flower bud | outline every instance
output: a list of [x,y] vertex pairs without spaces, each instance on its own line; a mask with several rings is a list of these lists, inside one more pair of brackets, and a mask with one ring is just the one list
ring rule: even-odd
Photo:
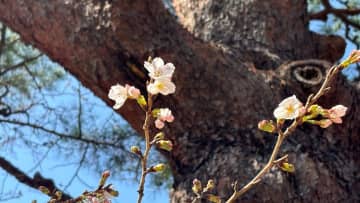
[[138,96],[136,100],[139,105],[143,108],[144,108],[148,105],[147,104],[145,97],[143,95],[139,95],[141,96]]
[[158,129],[160,129],[164,128],[165,124],[162,120],[158,119],[156,119],[155,122],[155,127]]
[[295,169],[294,165],[286,162],[281,162],[279,166],[281,169],[282,170],[286,172],[292,173],[296,170]]
[[48,188],[44,186],[40,186],[38,189],[43,193],[47,195],[51,194],[50,193],[49,189]]
[[195,194],[200,194],[202,191],[202,187],[201,183],[198,179],[194,179],[193,181],[193,185],[192,189]]
[[152,167],[151,166],[151,171],[154,172],[162,172],[165,168],[165,164],[161,163],[156,165]]
[[220,197],[212,194],[207,194],[206,197],[206,199],[213,203],[221,203],[221,201]]
[[204,192],[211,190],[215,187],[215,184],[213,180],[211,178],[210,181],[209,179],[205,188],[204,187]]
[[111,171],[107,170],[103,172],[102,175],[102,176],[99,183],[99,187],[103,187],[105,184],[107,179],[110,175],[110,172]]
[[133,153],[141,156],[142,154],[140,148],[137,146],[131,146],[130,151]]
[[330,126],[331,124],[332,126],[332,121],[329,119],[323,119],[318,122],[318,123],[321,128],[326,128]]
[[61,200],[62,196],[62,192],[58,191],[56,191],[55,194],[57,200]]
[[159,140],[161,141],[157,141],[156,143],[158,147],[162,149],[167,151],[171,151],[173,147],[173,145],[171,141],[169,140]]
[[267,132],[272,133],[276,131],[276,128],[272,120],[263,120],[258,123],[258,128],[263,131]]
[[160,140],[164,139],[165,135],[163,132],[159,132],[154,136],[154,140]]
[[343,68],[345,68],[349,66],[350,64],[359,63],[360,61],[360,50],[354,50],[350,53],[349,57],[342,62],[341,62],[340,66]]
[[110,187],[108,188],[106,188],[105,191],[104,196],[109,199],[115,197],[117,197],[119,194],[120,193],[116,190]]
[[158,108],[156,108],[152,110],[152,115],[155,119],[156,118],[158,117],[160,113],[160,109]]
[[127,84],[126,83],[125,87],[127,90],[127,92],[128,98],[132,99],[136,99],[139,98],[139,97],[141,94],[140,90],[133,86],[131,86]]

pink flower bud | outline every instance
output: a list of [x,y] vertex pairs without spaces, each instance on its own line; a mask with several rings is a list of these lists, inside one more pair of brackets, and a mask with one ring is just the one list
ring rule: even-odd
[[156,119],[155,122],[155,127],[159,129],[160,129],[164,128],[165,124],[162,120],[158,119]]
[[325,128],[329,127],[332,123],[333,122],[329,119],[324,119],[319,121],[319,125],[321,128]]
[[263,131],[271,133],[275,132],[276,128],[273,122],[274,121],[269,120],[271,121],[267,120],[263,120],[258,123],[258,128]]
[[131,86],[127,84],[126,83],[125,87],[127,90],[127,94],[128,98],[135,99],[137,99],[140,95],[140,93],[141,95],[140,90],[133,86]]

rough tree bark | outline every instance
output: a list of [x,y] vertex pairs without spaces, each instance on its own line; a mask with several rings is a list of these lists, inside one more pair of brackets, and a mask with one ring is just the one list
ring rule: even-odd
[[[85,0],[0,0],[0,20],[21,35],[24,41],[32,44],[61,64],[87,87],[110,105],[107,95],[110,85],[127,82],[144,88],[143,83],[146,79],[146,72],[142,65],[148,56],[160,56],[176,65],[174,80],[178,89],[173,96],[156,98],[155,106],[170,106],[174,111],[176,122],[169,127],[166,132],[175,143],[173,153],[162,152],[169,160],[175,180],[170,202],[187,202],[191,191],[191,181],[195,178],[205,181],[212,177],[217,183],[217,193],[225,198],[232,194],[231,183],[236,180],[242,184],[249,180],[267,160],[274,143],[274,137],[257,131],[257,122],[261,119],[272,117],[272,111],[281,99],[294,93],[304,101],[306,96],[317,88],[329,64],[340,58],[344,49],[344,40],[335,36],[320,36],[309,31],[305,0],[242,0],[173,0],[178,20],[166,10],[160,0],[125,0],[121,1]],[[296,166],[296,174],[286,175],[274,169],[263,181],[242,198],[240,202],[354,202],[360,200],[360,191],[359,126],[359,90],[349,85],[343,78],[338,78],[330,94],[320,102],[325,108],[340,103],[350,107],[343,126],[334,126],[325,130],[309,126],[301,127],[284,145],[282,153],[289,153],[290,159]],[[140,133],[142,120],[138,118],[141,113],[133,102],[118,111]]]

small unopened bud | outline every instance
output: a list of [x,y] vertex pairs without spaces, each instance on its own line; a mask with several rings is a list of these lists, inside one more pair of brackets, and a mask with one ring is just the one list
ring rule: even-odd
[[40,186],[38,189],[43,193],[47,195],[51,194],[50,193],[49,189],[48,188],[44,186]]
[[294,165],[287,162],[281,162],[279,166],[281,169],[282,170],[286,172],[292,173],[296,170],[295,169]]
[[341,62],[340,66],[343,68],[345,68],[349,66],[350,64],[359,63],[360,61],[360,50],[354,50],[350,53],[349,57],[342,62]]
[[161,132],[157,133],[154,137],[154,140],[160,140],[164,139],[165,135],[163,132]]
[[136,100],[139,105],[143,108],[144,108],[148,105],[147,104],[145,97],[143,95],[139,95],[141,96],[138,96]]
[[110,172],[111,171],[107,170],[103,172],[102,175],[102,176],[99,183],[99,187],[103,187],[105,184],[107,179],[110,175]]
[[58,191],[57,192],[56,190],[55,195],[57,199],[57,200],[61,200],[62,196],[62,192]]
[[271,120],[263,120],[258,123],[258,128],[263,131],[267,132],[272,133],[276,131],[276,126],[275,126],[273,121]]
[[111,187],[105,189],[105,194],[104,192],[105,197],[109,199],[115,197],[119,196],[119,192]]
[[215,187],[215,184],[213,180],[211,178],[210,181],[209,179],[205,188],[204,187],[204,192],[211,190]]
[[152,115],[155,119],[156,118],[158,117],[160,113],[160,109],[158,108],[156,108],[152,110]]
[[307,110],[309,114],[304,116],[302,119],[302,122],[307,122],[307,121],[315,118],[319,115],[325,114],[324,113],[324,109],[320,106],[316,104],[315,105],[311,105],[308,109],[309,110]]
[[165,164],[161,163],[156,165],[150,168],[152,169],[149,171],[156,172],[162,172],[165,168]]
[[157,141],[156,143],[159,148],[167,151],[171,151],[173,149],[173,145],[171,141],[169,140],[159,140],[161,141]]
[[326,128],[330,126],[330,124],[331,126],[333,122],[329,119],[323,119],[319,121],[318,122],[319,126],[322,128]]
[[202,191],[202,187],[201,183],[198,179],[194,179],[193,181],[193,185],[192,190],[195,194],[200,194]]
[[207,194],[206,197],[206,199],[213,203],[221,203],[221,201],[220,197],[212,194]]
[[308,110],[309,113],[313,114],[314,113],[321,114],[323,112],[323,108],[320,106],[316,104],[312,105],[311,105]]
[[135,154],[142,156],[142,154],[140,148],[137,146],[131,146],[130,151]]

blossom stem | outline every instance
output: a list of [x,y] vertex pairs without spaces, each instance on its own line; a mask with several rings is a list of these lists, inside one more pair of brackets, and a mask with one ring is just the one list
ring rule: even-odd
[[[259,171],[257,175],[244,186],[239,190],[235,190],[231,197],[225,203],[234,203],[236,199],[237,199],[245,193],[255,185],[261,181],[261,179],[277,162],[276,158],[279,152],[281,146],[286,137],[290,135],[296,129],[298,125],[302,124],[302,120],[303,116],[300,116],[292,122],[292,123],[283,133],[280,128],[278,131],[278,136],[274,147],[271,155],[266,165]],[[341,68],[341,65],[337,65],[331,67],[328,72],[322,85],[318,91],[315,95],[310,95],[307,100],[305,107],[306,112],[310,106],[318,101],[319,98],[325,94],[326,94],[330,84],[333,79],[339,72]]]
[[150,138],[150,134],[149,132],[151,119],[152,113],[152,96],[149,92],[148,97],[148,104],[143,127],[145,140],[145,150],[143,155],[141,158],[141,163],[142,171],[141,178],[139,183],[138,192],[138,198],[137,203],[141,203],[144,195],[144,190],[145,180],[147,173],[147,162],[149,154],[151,147]]

